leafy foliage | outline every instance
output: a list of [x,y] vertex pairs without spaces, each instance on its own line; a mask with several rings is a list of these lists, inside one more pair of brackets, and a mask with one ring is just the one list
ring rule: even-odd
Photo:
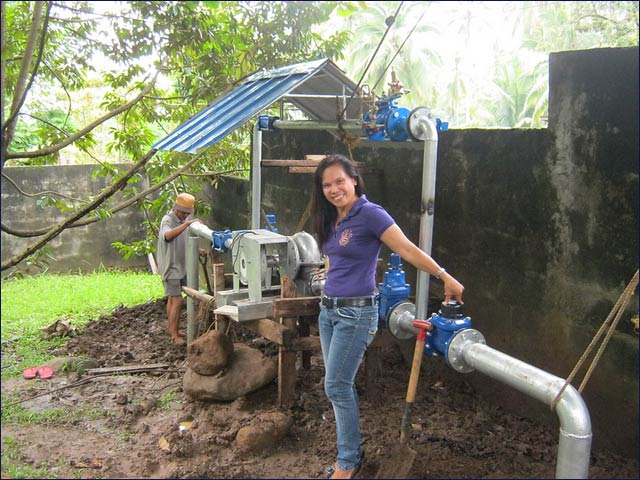
[[[255,71],[323,57],[339,58],[350,37],[349,32],[318,33],[315,27],[328,20],[337,3],[292,1],[264,2],[50,2],[2,2],[4,20],[2,63],[3,79],[3,147],[2,166],[55,164],[70,151],[79,152],[103,165],[101,172],[115,179],[123,172],[105,165],[114,159],[120,162],[136,162],[146,154],[154,143]],[[154,249],[154,226],[170,205],[176,193],[187,190],[196,194],[202,182],[200,175],[215,185],[219,172],[246,175],[250,157],[247,126],[229,135],[200,157],[189,171],[167,184],[162,182],[187,162],[184,154],[160,153],[146,165],[151,185],[161,185],[152,200],[137,202],[148,214],[149,238],[140,245],[121,246],[128,255]],[[101,219],[108,218],[116,204],[111,200],[90,215]],[[141,192],[130,182],[122,192],[125,200]],[[87,104],[83,102],[80,93],[88,90],[100,95]],[[107,149],[97,150],[96,136]],[[50,197],[42,200],[48,204],[59,202]]]

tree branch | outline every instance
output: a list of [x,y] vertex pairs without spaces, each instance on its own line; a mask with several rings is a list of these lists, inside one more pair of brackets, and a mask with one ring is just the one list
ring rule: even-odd
[[[39,33],[40,23],[42,16],[43,2],[36,0],[28,39],[20,71],[16,83],[13,94],[13,99],[10,112],[9,117],[2,125],[2,153],[1,166],[4,167],[5,162],[8,158],[8,149],[10,144],[13,140],[17,123],[17,116],[25,100],[30,87],[35,78],[37,70],[37,63],[32,73],[31,78],[27,81],[35,50]],[[44,48],[44,40],[46,36],[46,28],[42,30],[40,50],[38,54],[38,64],[42,56]],[[48,16],[51,6],[51,2],[48,7],[47,14]],[[45,27],[48,24],[45,18]],[[4,97],[5,91],[2,92]]]
[[56,152],[67,146],[88,133],[101,124],[113,117],[131,108],[145,97],[148,92],[154,87],[158,75],[157,71],[153,78],[150,82],[140,93],[136,98],[109,112],[108,113],[59,143],[40,150],[28,152],[19,152],[7,153],[7,159],[22,158],[34,158],[51,154]]
[[[173,180],[184,173],[183,172],[192,166],[195,162],[201,158],[204,153],[204,150],[171,175],[157,184],[141,192],[128,200],[119,204],[109,211],[111,215],[120,211],[130,206],[139,200],[147,196]],[[26,231],[16,230],[2,223],[0,225],[1,230],[8,234],[23,238],[40,236],[49,232],[52,227],[46,227],[38,230]],[[87,225],[98,222],[102,219],[98,217],[92,217],[77,221],[67,224],[65,228],[73,228]]]
[[44,237],[24,250],[5,262],[1,263],[0,272],[6,269],[14,266],[27,257],[39,249],[51,240],[56,237],[69,226],[84,216],[89,212],[94,210],[104,202],[127,184],[129,179],[153,157],[158,150],[153,149],[141,160],[136,164],[123,176],[109,188],[97,197],[90,203],[85,206],[61,223],[51,228]]
[[86,201],[67,195],[53,191],[47,190],[34,194],[30,194],[26,192],[19,188],[15,181],[8,176],[2,171],[2,177],[3,177],[12,184],[19,193],[24,196],[31,197],[37,197],[48,194],[53,195],[59,196],[67,199],[83,203],[86,203]]

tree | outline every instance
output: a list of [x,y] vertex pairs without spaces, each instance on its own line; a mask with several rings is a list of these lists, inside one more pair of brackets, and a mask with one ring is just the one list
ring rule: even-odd
[[[256,70],[324,57],[339,58],[349,35],[345,33],[322,36],[314,32],[314,26],[327,20],[335,2],[109,2],[105,10],[102,2],[1,2],[2,24],[1,96],[2,100],[2,172],[5,177],[7,162],[19,162],[24,165],[50,163],[72,147],[95,157],[93,134],[101,128],[109,134],[108,150],[133,166],[122,171],[103,161],[102,173],[113,177],[113,185],[93,198],[78,202],[51,193],[43,199],[71,212],[66,222],[28,232],[21,232],[3,224],[3,232],[24,237],[43,237],[15,257],[2,263],[2,270],[15,265],[36,251],[65,229],[98,221],[136,202],[143,208],[165,209],[176,190],[198,190],[198,182],[183,169],[187,165],[191,173],[213,175],[229,169],[242,169],[249,163],[246,143],[237,135],[231,135],[193,159],[181,154],[157,154],[149,149],[154,141],[197,112]],[[88,86],[93,77],[105,88],[101,103],[91,119],[86,119],[77,108],[76,95]],[[127,181],[133,174],[145,171],[154,187],[146,192],[138,192]],[[56,92],[49,103],[36,101],[36,92]],[[110,198],[120,189],[127,199],[118,205],[110,204]],[[156,200],[149,200],[151,192],[160,193]],[[157,218],[150,218],[150,231]],[[145,248],[153,248],[152,242],[146,241]]]
[[368,2],[362,8],[352,11],[348,21],[349,29],[354,31],[348,54],[345,60],[346,68],[357,81],[361,78],[370,62],[372,62],[364,78],[364,82],[380,96],[386,93],[392,67],[404,86],[411,86],[408,100],[418,105],[434,105],[438,92],[435,76],[424,75],[426,64],[437,68],[441,63],[441,59],[437,52],[436,42],[428,43],[425,47],[423,34],[433,34],[433,40],[438,32],[425,14],[431,2]]

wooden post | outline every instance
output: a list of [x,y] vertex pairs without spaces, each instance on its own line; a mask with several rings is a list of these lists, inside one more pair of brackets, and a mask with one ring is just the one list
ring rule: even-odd
[[[301,317],[298,328],[299,336],[302,337],[309,337],[310,332],[309,319],[306,317]],[[302,366],[304,370],[309,370],[311,367],[311,351],[307,350],[302,350]]]
[[[296,365],[297,353],[280,344],[278,359],[278,407],[283,408],[289,407],[293,403],[297,378]],[[291,298],[296,296],[295,283],[284,274],[281,278],[281,298]],[[285,327],[293,331],[297,336],[297,318],[294,316],[280,317],[280,323]]]
[[213,293],[215,297],[219,291],[225,290],[225,276],[224,263],[217,263],[213,265],[213,282],[214,284],[213,289]]
[[[278,367],[278,406],[284,408],[288,407],[293,403],[297,378],[296,364],[297,352],[284,346],[279,346]],[[294,330],[296,329],[296,318],[282,318],[281,320],[283,325],[288,328]]]

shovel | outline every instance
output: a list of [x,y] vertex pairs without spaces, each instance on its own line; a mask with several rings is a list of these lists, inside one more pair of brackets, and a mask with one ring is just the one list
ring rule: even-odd
[[411,426],[410,419],[411,409],[415,399],[427,331],[432,329],[431,323],[423,320],[414,320],[412,325],[418,329],[418,333],[412,363],[404,410],[401,427],[400,441],[392,450],[389,457],[382,463],[376,475],[376,478],[407,478],[409,472],[415,459],[417,452],[409,447],[408,442]]

